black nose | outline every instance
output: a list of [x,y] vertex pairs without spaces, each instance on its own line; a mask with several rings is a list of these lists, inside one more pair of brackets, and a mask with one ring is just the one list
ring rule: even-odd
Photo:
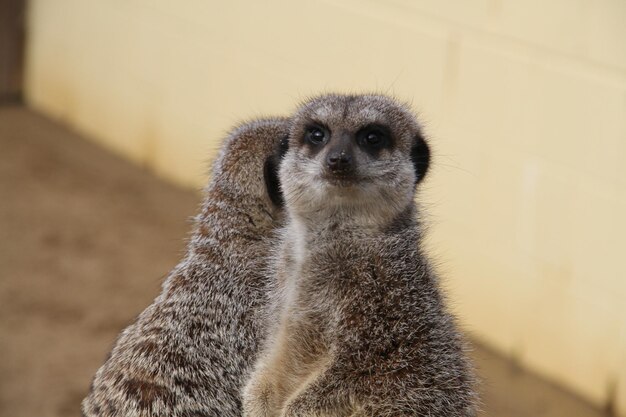
[[344,151],[344,152],[330,154],[327,159],[327,165],[330,170],[334,172],[342,172],[349,171],[352,167],[352,156]]

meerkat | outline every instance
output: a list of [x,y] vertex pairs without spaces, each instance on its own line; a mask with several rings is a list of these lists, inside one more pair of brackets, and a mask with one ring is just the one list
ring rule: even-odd
[[88,394],[82,404],[83,415],[109,417],[241,416],[241,390],[254,362],[261,333],[261,321],[257,313],[267,294],[266,262],[274,231],[282,221],[281,197],[278,189],[275,153],[276,145],[287,136],[286,119],[276,118],[255,121],[240,126],[227,137],[217,158],[185,257],[166,279],[160,295],[130,326],[123,330],[104,365],[97,371]]
[[275,280],[268,322],[276,323],[269,328],[266,342],[244,391],[244,417],[405,416],[458,417],[475,416],[476,410],[473,370],[465,354],[464,342],[453,317],[446,308],[437,277],[421,248],[422,229],[415,200],[416,185],[422,180],[429,166],[430,152],[415,117],[408,107],[383,95],[324,95],[304,103],[291,119],[287,151],[280,165],[279,176],[288,217],[274,259]]

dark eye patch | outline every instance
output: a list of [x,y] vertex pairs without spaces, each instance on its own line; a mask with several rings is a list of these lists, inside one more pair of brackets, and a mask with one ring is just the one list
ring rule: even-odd
[[325,144],[327,140],[327,135],[325,130],[321,128],[317,127],[311,127],[307,129],[305,134],[305,138],[309,144],[316,146]]
[[329,141],[331,136],[331,132],[329,128],[324,125],[324,124],[312,121],[306,125],[302,138],[302,143],[308,147],[313,154],[315,154],[321,150]]
[[393,145],[393,138],[390,130],[387,126],[379,124],[371,124],[360,129],[356,135],[356,141],[359,147],[372,156],[377,156],[380,150],[391,148]]

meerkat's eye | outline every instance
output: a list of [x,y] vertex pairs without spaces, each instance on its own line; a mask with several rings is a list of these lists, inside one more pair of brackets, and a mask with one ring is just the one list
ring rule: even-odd
[[383,138],[378,133],[374,132],[370,132],[365,136],[364,141],[368,146],[375,146],[379,145]]
[[320,145],[325,143],[327,138],[326,132],[322,129],[318,127],[311,127],[306,130],[305,137],[308,142],[314,145]]
[[382,129],[374,128],[368,128],[360,132],[357,136],[357,140],[359,145],[364,148],[369,149],[375,150],[380,149],[387,146],[389,142],[388,134]]

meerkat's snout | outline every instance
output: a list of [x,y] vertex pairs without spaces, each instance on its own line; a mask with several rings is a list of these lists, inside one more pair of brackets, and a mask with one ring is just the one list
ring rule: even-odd
[[326,157],[326,168],[331,174],[340,175],[346,175],[351,174],[354,169],[355,165],[350,134],[344,133],[335,138],[331,138],[331,144],[330,142]]
[[353,164],[352,161],[353,159],[350,151],[345,150],[330,152],[327,158],[327,167],[332,173],[337,174],[348,174],[352,169]]

